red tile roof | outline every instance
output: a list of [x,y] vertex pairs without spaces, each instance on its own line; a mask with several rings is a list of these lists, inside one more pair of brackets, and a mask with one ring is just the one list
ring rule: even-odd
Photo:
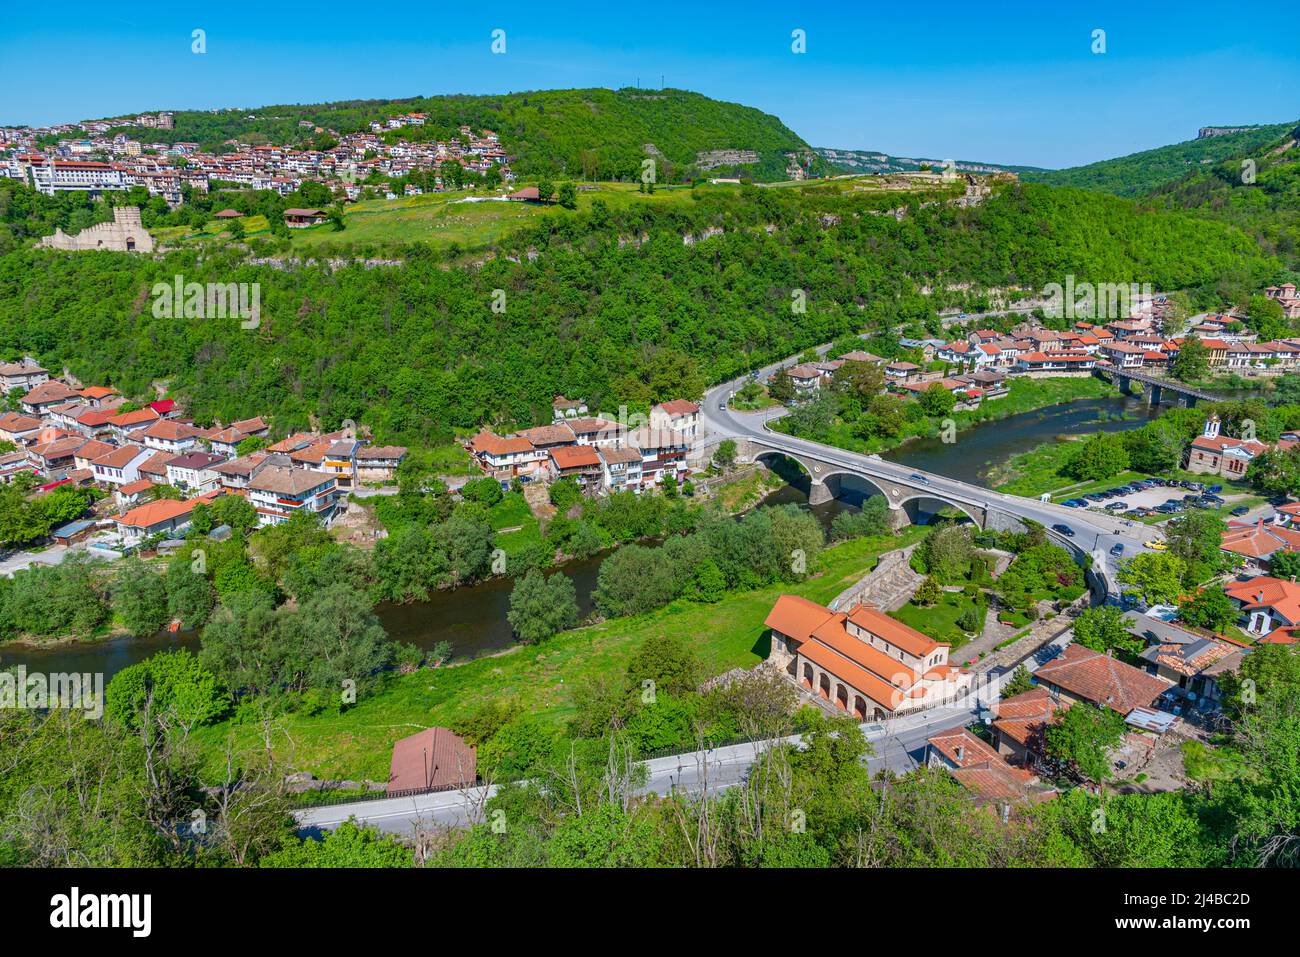
[[476,750],[447,728],[434,727],[398,740],[394,742],[387,788],[390,793],[397,791],[473,785],[476,779]]
[[1069,644],[1061,655],[1041,666],[1036,673],[1036,678],[1041,682],[1055,685],[1070,693],[1100,706],[1104,705],[1125,716],[1135,707],[1150,706],[1169,686],[1169,682],[1121,662],[1103,653],[1075,644]]

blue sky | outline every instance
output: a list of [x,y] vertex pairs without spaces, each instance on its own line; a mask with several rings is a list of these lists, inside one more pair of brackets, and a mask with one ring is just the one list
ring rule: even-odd
[[[586,86],[669,85],[751,105],[777,115],[812,145],[1055,167],[1073,165],[1191,138],[1199,126],[1289,121],[1300,116],[1300,3],[1094,2],[989,3],[978,5],[764,3],[688,5],[618,1],[584,5],[500,2],[491,4],[280,2],[177,5],[141,0],[125,4],[65,0],[54,13],[31,4],[7,11],[0,25],[0,123],[49,123],[163,108],[251,107],[275,103]],[[506,30],[506,54],[490,52],[492,30]],[[206,30],[207,53],[191,53],[191,32]],[[807,53],[791,53],[791,32],[805,30]],[[1093,30],[1105,30],[1106,53],[1092,53]]]

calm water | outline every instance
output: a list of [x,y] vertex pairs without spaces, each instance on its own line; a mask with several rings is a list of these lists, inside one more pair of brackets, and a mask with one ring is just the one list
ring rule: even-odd
[[[1140,426],[1151,413],[1141,400],[1117,398],[1074,402],[979,425],[960,433],[957,442],[947,445],[936,439],[917,440],[886,454],[886,458],[926,470],[985,485],[989,470],[1013,456],[1052,441],[1059,434],[1100,429],[1114,431]],[[514,641],[506,617],[513,580],[493,579],[474,586],[438,593],[427,602],[381,605],[375,610],[392,638],[430,649],[443,640],[450,641],[458,659],[474,657],[508,648]],[[107,677],[168,647],[198,648],[198,638],[193,633],[41,648],[0,646],[0,665],[26,664],[29,669],[47,672],[104,672]],[[564,566],[564,572],[573,579],[582,615],[589,614],[602,555]],[[807,488],[796,484],[781,488],[764,499],[764,504],[807,504]],[[853,505],[838,500],[810,509],[827,529],[835,515]]]

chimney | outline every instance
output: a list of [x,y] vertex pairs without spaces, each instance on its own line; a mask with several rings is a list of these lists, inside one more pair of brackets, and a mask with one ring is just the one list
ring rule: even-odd
[[965,750],[964,745],[957,745],[955,752],[957,761],[960,762],[964,760],[964,756]]

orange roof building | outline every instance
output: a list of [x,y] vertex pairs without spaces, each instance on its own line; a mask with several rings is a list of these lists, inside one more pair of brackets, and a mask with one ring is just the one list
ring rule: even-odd
[[823,701],[825,707],[847,712],[862,720],[873,720],[926,706],[953,695],[969,684],[969,676],[948,665],[948,645],[934,640],[868,605],[856,605],[848,612],[836,612],[800,596],[781,595],[764,623],[773,631],[769,661],[811,695]]

